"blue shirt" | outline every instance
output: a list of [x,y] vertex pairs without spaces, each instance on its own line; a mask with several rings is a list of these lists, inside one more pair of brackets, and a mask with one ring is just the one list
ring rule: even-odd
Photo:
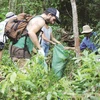
[[96,51],[97,50],[96,46],[93,42],[91,38],[91,37],[96,36],[96,32],[92,32],[90,35],[90,37],[84,37],[80,45],[80,50],[83,50],[87,48],[93,51]]

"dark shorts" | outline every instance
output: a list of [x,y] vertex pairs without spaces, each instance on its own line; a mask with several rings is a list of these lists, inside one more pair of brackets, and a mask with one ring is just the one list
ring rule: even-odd
[[10,45],[9,47],[10,57],[12,57],[13,59],[13,57],[21,59],[22,58],[27,58],[27,59],[31,58],[31,54],[26,50],[25,50],[22,48],[20,48],[13,46]]
[[4,43],[2,42],[0,42],[0,51],[2,51],[4,47]]

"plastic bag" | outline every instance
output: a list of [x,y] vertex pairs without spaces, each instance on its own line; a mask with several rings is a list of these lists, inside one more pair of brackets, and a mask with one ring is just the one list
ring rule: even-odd
[[65,50],[63,45],[58,44],[56,45],[55,46],[53,50],[53,55],[52,64],[52,68],[54,72],[58,77],[59,78],[61,78],[63,75],[64,70],[66,66],[68,60],[67,60],[69,56],[69,54],[68,50]]

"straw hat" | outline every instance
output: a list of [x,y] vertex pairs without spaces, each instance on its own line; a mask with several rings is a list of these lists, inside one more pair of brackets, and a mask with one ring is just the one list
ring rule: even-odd
[[91,29],[89,25],[84,25],[83,27],[83,31],[80,33],[89,33],[93,31],[93,29]]

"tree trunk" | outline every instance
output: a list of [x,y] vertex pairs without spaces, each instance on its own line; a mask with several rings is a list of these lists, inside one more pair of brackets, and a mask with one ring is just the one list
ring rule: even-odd
[[9,0],[9,11],[16,12],[16,6],[17,0]]
[[24,13],[25,11],[25,5],[23,5],[23,2],[25,2],[25,0],[21,0],[20,3],[21,4],[20,9],[20,13]]
[[75,45],[76,57],[79,57],[80,55],[80,46],[78,45],[80,45],[79,41],[79,37],[78,26],[78,19],[77,12],[76,1],[74,0],[70,0],[71,2],[72,9],[73,21],[73,29],[74,37]]

